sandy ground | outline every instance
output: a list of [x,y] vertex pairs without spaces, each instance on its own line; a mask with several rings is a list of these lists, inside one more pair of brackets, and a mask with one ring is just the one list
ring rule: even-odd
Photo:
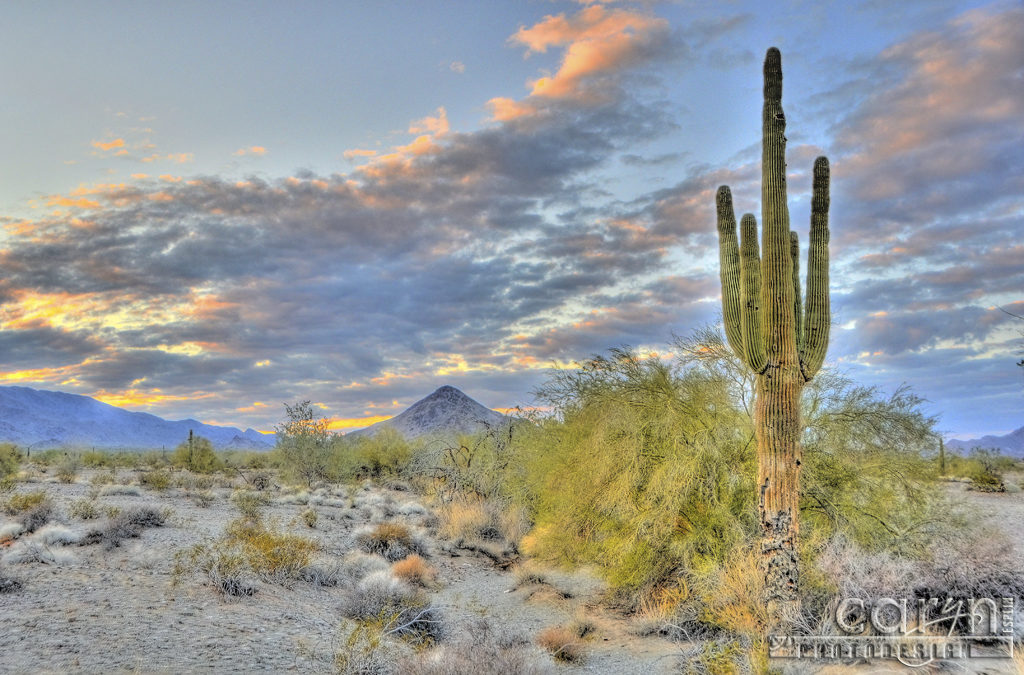
[[[0,673],[44,673],[329,672],[345,631],[338,607],[345,590],[296,582],[286,586],[261,583],[253,597],[225,598],[196,575],[174,583],[175,553],[197,543],[215,538],[239,512],[229,500],[230,486],[214,487],[212,504],[201,508],[185,490],[172,488],[162,493],[139,487],[139,495],[100,496],[97,504],[123,508],[145,505],[171,510],[166,526],[153,528],[109,551],[100,546],[52,546],[56,561],[10,564],[10,556],[26,538],[0,547],[1,573],[24,582],[22,591],[0,594]],[[430,537],[430,512],[419,513],[423,500],[415,494],[377,488],[348,491],[344,488],[313,497],[319,518],[314,530],[298,519],[306,505],[277,502],[266,509],[266,518],[283,529],[313,537],[321,545],[320,562],[335,561],[354,549],[353,531],[373,521],[396,520],[421,531],[429,544],[429,562],[439,570],[439,586],[431,592],[451,635],[479,617],[530,638],[548,626],[563,625],[576,616],[586,616],[598,629],[586,642],[586,660],[576,665],[560,664],[536,647],[528,648],[554,672],[658,675],[678,671],[683,646],[659,637],[634,636],[628,621],[598,606],[603,585],[588,573],[547,573],[550,585],[516,587],[514,576],[477,553],[449,550]],[[1024,568],[1024,494],[986,495],[964,491],[962,486],[951,483],[950,490],[1013,537]],[[74,532],[83,532],[90,524],[68,516],[68,506],[92,490],[86,473],[74,484],[43,482],[18,484],[17,492],[44,489],[58,507],[58,519]],[[848,666],[827,666],[776,661],[772,664],[792,673],[923,672],[880,663]],[[1016,673],[1011,661],[989,661],[941,672]],[[0,529],[15,519],[0,514]]]
[[[175,553],[218,535],[239,512],[229,500],[231,489],[213,488],[214,502],[203,509],[180,488],[157,492],[139,487],[139,496],[100,496],[97,504],[123,508],[146,505],[173,511],[165,526],[153,528],[109,551],[100,546],[50,545],[57,561],[1,565],[2,573],[24,582],[22,591],[0,594],[0,673],[37,673],[328,672],[345,633],[338,607],[345,589],[316,587],[299,581],[285,586],[261,583],[253,597],[225,598],[196,575],[174,583]],[[439,570],[439,584],[432,597],[452,635],[468,622],[482,616],[529,639],[548,626],[563,624],[582,612],[599,628],[586,642],[587,659],[580,665],[561,665],[537,647],[527,647],[554,672],[667,674],[678,661],[680,647],[662,638],[631,636],[625,620],[594,608],[603,587],[589,575],[552,575],[552,582],[573,597],[532,587],[516,588],[513,575],[476,553],[460,550],[453,556],[428,537],[431,564]],[[369,523],[392,519],[416,527],[431,514],[383,514],[422,500],[414,494],[377,488],[355,492],[355,508],[344,488],[314,499],[319,519],[313,530],[298,519],[306,505],[276,503],[265,510],[265,518],[290,531],[314,537],[320,544],[319,562],[335,561],[354,549],[352,531]],[[58,506],[58,519],[75,533],[103,520],[83,522],[67,515],[69,504],[90,492],[87,474],[74,485],[46,482],[18,484],[17,492],[44,490]],[[31,536],[0,546],[0,560],[16,551]],[[0,528],[15,519],[0,514]]]

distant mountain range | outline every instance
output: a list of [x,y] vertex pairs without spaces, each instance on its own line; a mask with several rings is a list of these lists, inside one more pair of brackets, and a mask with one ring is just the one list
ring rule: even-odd
[[0,441],[12,442],[35,449],[69,446],[83,448],[93,447],[108,449],[172,449],[187,439],[190,430],[207,439],[218,449],[268,450],[274,445],[274,437],[251,429],[243,431],[236,428],[208,425],[192,419],[169,421],[147,413],[127,411],[86,396],[14,386],[1,386],[0,391]]
[[488,425],[492,427],[508,423],[514,419],[486,407],[471,398],[455,387],[444,385],[428,396],[415,403],[397,416],[360,430],[349,433],[348,436],[375,435],[385,428],[395,429],[408,439],[443,434],[474,433],[485,429]]
[[987,435],[978,439],[948,441],[946,446],[963,454],[974,448],[984,448],[997,449],[1007,455],[1024,459],[1024,426],[1010,433],[1002,436]]

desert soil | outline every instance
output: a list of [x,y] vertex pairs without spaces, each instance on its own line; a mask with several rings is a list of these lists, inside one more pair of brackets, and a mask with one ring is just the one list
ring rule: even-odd
[[[164,527],[153,528],[109,551],[100,546],[50,545],[53,561],[14,563],[29,534],[0,546],[1,573],[24,582],[21,591],[0,594],[0,673],[46,673],[329,672],[346,631],[338,608],[346,589],[295,582],[286,586],[260,583],[254,597],[225,598],[199,576],[174,577],[175,554],[197,543],[214,540],[239,513],[229,499],[233,486],[213,488],[214,500],[201,507],[187,490],[173,488],[160,492],[138,487],[138,495],[102,495],[96,502],[102,507],[154,506],[171,512]],[[549,584],[517,587],[513,573],[496,568],[486,557],[439,542],[431,536],[430,513],[422,498],[412,493],[367,486],[352,490],[345,488],[306,495],[278,493],[264,516],[285,530],[312,537],[320,543],[319,562],[339,560],[354,549],[353,531],[369,523],[395,520],[412,526],[428,540],[429,561],[439,572],[439,583],[431,593],[450,635],[479,617],[531,639],[544,629],[584,615],[598,629],[585,642],[586,659],[580,664],[563,665],[534,646],[536,659],[556,672],[658,675],[679,671],[682,655],[688,647],[660,637],[636,635],[628,620],[599,606],[603,585],[589,573],[546,572]],[[1013,538],[1024,567],[1024,494],[970,494],[954,483],[950,489]],[[46,478],[18,485],[17,492],[44,490],[58,506],[57,520],[79,534],[97,521],[84,522],[68,516],[68,506],[93,490],[86,473],[69,485]],[[780,663],[787,672],[913,672],[884,664],[846,667]],[[308,528],[299,517],[307,497],[319,516],[315,529]],[[987,662],[979,672],[1015,672],[1011,662]],[[15,519],[0,514],[0,529]],[[122,469],[121,479],[133,476]]]
[[[283,586],[260,582],[253,597],[226,598],[198,576],[174,577],[175,553],[217,537],[239,512],[229,500],[231,487],[213,488],[214,502],[201,508],[186,491],[174,488],[159,492],[136,486],[140,494],[99,496],[100,507],[152,506],[172,512],[164,527],[150,528],[108,552],[103,546],[49,545],[53,561],[15,563],[19,551],[34,535],[26,535],[0,546],[1,573],[24,583],[21,591],[0,594],[0,673],[41,673],[330,672],[346,625],[338,610],[344,588],[315,586],[300,581]],[[439,585],[431,594],[450,635],[478,617],[532,640],[541,629],[584,615],[594,622],[598,630],[586,640],[586,659],[579,665],[562,665],[535,646],[536,659],[555,672],[658,674],[672,672],[682,649],[664,638],[631,635],[627,620],[596,608],[603,586],[589,574],[550,574],[551,585],[516,588],[515,577],[476,552],[452,550],[429,537],[429,513],[415,513],[424,500],[415,494],[367,486],[349,494],[346,489],[309,495],[319,516],[315,528],[307,528],[298,515],[307,508],[301,495],[280,495],[265,511],[265,518],[283,529],[317,539],[321,547],[317,562],[330,563],[355,549],[352,532],[365,524],[394,520],[413,526],[428,540],[429,563],[439,571]],[[69,485],[46,480],[18,485],[17,492],[44,490],[58,507],[57,520],[79,535],[101,520],[83,522],[68,515],[68,506],[92,490],[88,473]],[[16,519],[0,514],[0,528]],[[121,480],[132,474],[121,469]]]

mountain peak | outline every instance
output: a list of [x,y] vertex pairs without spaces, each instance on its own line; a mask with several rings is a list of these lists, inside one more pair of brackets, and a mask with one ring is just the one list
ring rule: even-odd
[[505,422],[510,418],[482,405],[454,386],[444,384],[426,397],[418,401],[397,416],[352,433],[352,435],[375,435],[385,428],[392,428],[409,439],[429,435],[443,435],[478,432],[490,426],[495,426]]

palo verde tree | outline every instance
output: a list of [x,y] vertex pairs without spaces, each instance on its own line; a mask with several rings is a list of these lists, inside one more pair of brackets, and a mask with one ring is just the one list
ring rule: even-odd
[[762,153],[762,239],[759,251],[755,216],[748,213],[741,218],[739,245],[730,189],[722,185],[716,195],[724,324],[728,343],[756,377],[754,415],[758,462],[757,493],[761,530],[760,557],[765,584],[765,599],[774,617],[786,615],[798,605],[798,528],[801,437],[800,400],[804,384],[812,379],[822,365],[828,342],[830,319],[828,280],[829,254],[828,250],[829,168],[828,159],[819,156],[814,165],[806,299],[806,308],[801,303],[797,234],[790,230],[786,185],[785,118],[781,105],[782,87],[781,55],[777,48],[769,48],[765,60]]
[[291,477],[303,481],[310,487],[316,482],[328,478],[335,437],[329,430],[329,419],[317,416],[311,402],[307,400],[292,405],[284,404],[286,419],[282,424],[275,426],[276,440],[276,449],[282,461],[285,473]]

